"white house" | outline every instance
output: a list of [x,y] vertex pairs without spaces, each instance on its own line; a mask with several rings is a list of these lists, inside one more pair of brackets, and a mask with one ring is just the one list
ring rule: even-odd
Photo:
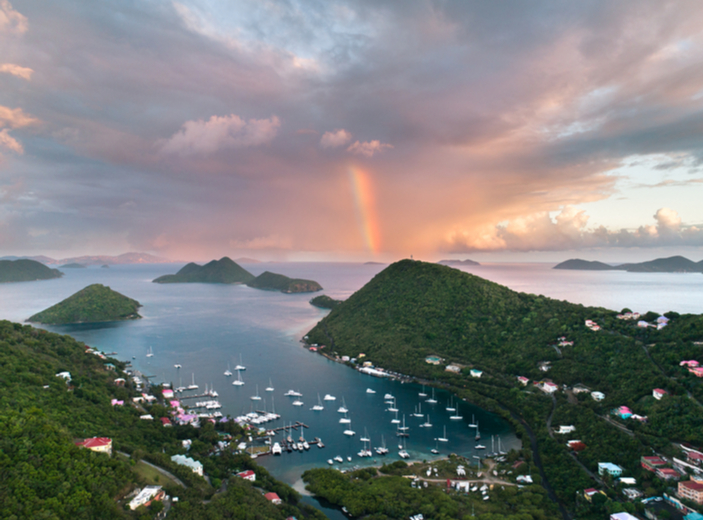
[[147,486],[141,490],[136,497],[131,500],[129,504],[130,509],[134,510],[143,505],[147,506],[154,500],[161,500],[164,496],[161,486]]
[[183,465],[189,468],[195,473],[203,477],[203,464],[191,458],[183,455],[175,455],[171,457],[172,461],[180,465]]
[[605,394],[601,393],[603,392],[593,391],[595,392],[591,392],[591,397],[596,401],[601,401],[605,398]]
[[657,388],[654,388],[652,394],[655,399],[660,400],[665,396],[669,393],[665,390]]
[[576,427],[573,425],[560,425],[558,430],[557,433],[559,434],[563,434],[570,433],[576,431]]

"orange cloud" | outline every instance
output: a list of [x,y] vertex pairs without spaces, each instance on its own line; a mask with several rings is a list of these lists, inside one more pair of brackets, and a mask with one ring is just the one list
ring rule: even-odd
[[349,132],[343,129],[339,129],[332,132],[329,131],[324,133],[320,141],[320,146],[324,148],[333,148],[341,146],[345,144],[351,140],[352,136]]
[[6,63],[4,64],[0,64],[0,73],[8,73],[24,79],[29,81],[34,71],[30,68],[20,66],[15,64]]
[[372,157],[376,152],[380,152],[386,149],[394,148],[391,144],[382,143],[378,140],[372,140],[374,141],[363,142],[357,141],[348,147],[346,151],[353,153],[363,155],[367,157]]
[[15,10],[8,0],[0,0],[0,32],[5,32],[21,34],[27,31],[28,27],[27,18],[23,15]]

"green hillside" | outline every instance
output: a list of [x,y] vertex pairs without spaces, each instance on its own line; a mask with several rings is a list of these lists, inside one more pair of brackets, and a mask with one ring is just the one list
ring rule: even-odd
[[256,289],[280,291],[286,293],[298,293],[315,292],[323,289],[316,281],[301,279],[293,279],[280,274],[266,271],[247,283],[248,286]]
[[245,283],[253,279],[254,276],[229,258],[224,257],[219,260],[214,260],[202,266],[194,263],[189,263],[173,275],[163,275],[152,281],[155,283],[217,283],[226,284]]
[[330,297],[326,295],[320,295],[311,299],[309,303],[314,306],[325,309],[332,309],[342,303],[342,300],[337,300]]
[[0,283],[42,280],[58,278],[64,275],[58,269],[52,269],[41,263],[33,260],[25,259],[17,260],[0,260]]
[[[469,401],[494,411],[511,422],[524,443],[524,451],[543,469],[548,493],[552,491],[563,506],[582,518],[603,518],[606,509],[592,509],[574,501],[575,493],[588,487],[604,488],[616,508],[624,496],[599,479],[596,483],[584,467],[595,473],[598,462],[609,461],[624,467],[625,475],[637,477],[644,492],[662,492],[667,486],[640,467],[640,456],[658,453],[668,456],[684,457],[676,446],[683,442],[702,447],[702,380],[678,365],[681,360],[702,360],[702,315],[666,314],[670,323],[660,331],[655,328],[656,313],[646,313],[639,318],[653,326],[638,327],[635,320],[619,319],[616,311],[568,303],[537,295],[520,293],[467,273],[441,265],[405,260],[388,267],[332,311],[308,333],[307,342],[325,346],[319,350],[333,358],[345,355],[355,359],[362,352],[376,366],[411,376],[428,384],[446,387]],[[575,455],[566,446],[567,437],[555,435],[554,425],[576,425],[576,431],[569,438],[582,440],[589,448]],[[628,406],[646,421],[623,420],[612,413],[618,406]],[[605,394],[605,400],[597,402],[587,393],[572,393],[577,384]],[[549,397],[536,383],[553,381],[559,390]],[[665,388],[670,394],[660,402],[651,395],[654,388]],[[440,365],[427,364],[425,358],[432,355],[442,358]],[[600,330],[592,330],[584,324],[589,319],[600,325]],[[460,366],[459,374],[444,369],[449,363]],[[516,377],[527,377],[532,383],[524,387]],[[481,377],[472,376],[471,369],[482,371]]]
[[92,284],[57,304],[45,310],[30,317],[27,321],[31,322],[56,325],[60,324],[116,321],[141,318],[137,312],[141,304],[135,300],[129,298],[101,284]]

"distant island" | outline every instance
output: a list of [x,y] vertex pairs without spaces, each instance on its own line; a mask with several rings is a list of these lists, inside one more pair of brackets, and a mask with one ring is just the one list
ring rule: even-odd
[[250,273],[228,257],[224,257],[219,260],[214,260],[202,266],[194,263],[190,263],[183,267],[175,274],[161,276],[153,280],[153,283],[209,283],[232,284],[239,284],[246,283],[254,279],[254,275]]
[[62,277],[63,273],[56,269],[52,269],[41,263],[33,260],[25,259],[17,260],[0,260],[0,283],[18,282],[42,280],[52,279]]
[[365,262],[364,265],[386,265],[385,263],[381,262],[371,261],[367,261],[369,262]]
[[342,300],[337,300],[330,297],[326,295],[319,295],[310,300],[309,303],[314,306],[325,309],[332,309],[342,303]]
[[322,290],[322,286],[315,281],[302,279],[293,279],[281,274],[266,271],[246,284],[247,286],[258,289],[267,290],[274,290],[286,293],[297,293],[316,292]]
[[108,264],[113,265],[120,264],[171,263],[169,259],[152,255],[147,253],[131,252],[115,256],[105,255],[90,255],[60,259],[56,259],[42,255],[32,256],[8,256],[0,257],[0,260],[6,260],[29,259],[48,265],[58,265],[74,263],[79,263],[85,265],[97,265]]
[[88,286],[57,304],[45,310],[30,317],[27,321],[37,323],[56,325],[63,324],[102,322],[136,319],[142,318],[137,312],[141,304],[137,301],[127,297],[101,284],[95,284]]
[[247,257],[240,257],[235,260],[235,262],[242,264],[256,264],[261,263],[259,260]]
[[67,264],[59,266],[61,268],[75,269],[82,268],[86,268],[86,266],[82,264],[76,263],[71,263]]
[[439,264],[449,266],[477,266],[482,265],[475,261],[469,259],[461,260],[457,260],[445,259],[447,260],[442,260],[437,263]]
[[590,261],[579,259],[571,259],[554,266],[553,269],[577,270],[619,270],[629,272],[657,272],[680,273],[700,273],[704,270],[702,261],[697,262],[693,262],[681,256],[674,256],[667,258],[662,258],[640,263],[630,263],[615,265],[614,266],[597,261]]

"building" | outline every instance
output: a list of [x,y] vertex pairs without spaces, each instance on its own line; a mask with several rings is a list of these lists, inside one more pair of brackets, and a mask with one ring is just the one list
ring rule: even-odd
[[620,513],[611,514],[608,520],[639,520],[638,518],[626,512],[622,512]]
[[90,438],[75,442],[75,445],[79,447],[86,448],[92,451],[100,453],[112,454],[112,439],[105,437],[96,437],[94,438]]
[[256,474],[254,471],[250,470],[246,470],[238,473],[235,475],[246,480],[252,481],[252,482],[256,481]]
[[622,477],[618,479],[619,484],[628,485],[636,485],[637,482],[635,478],[631,477]]
[[600,401],[604,400],[605,396],[602,392],[594,391],[589,395],[596,401]]
[[578,452],[585,450],[588,447],[580,440],[569,440],[566,445],[573,451]]
[[633,414],[632,410],[629,407],[625,406],[620,406],[619,408],[614,411],[614,413],[623,419],[626,419],[630,418]]
[[451,364],[447,366],[446,365],[445,371],[455,373],[460,373],[461,371],[461,367],[457,365]]
[[517,379],[519,382],[525,386],[528,384],[529,380],[529,378],[522,376],[518,376]]
[[558,385],[550,381],[547,381],[542,383],[540,387],[541,390],[548,394],[551,394],[559,390],[559,389]]
[[266,499],[273,503],[273,504],[278,505],[282,503],[282,501],[277,494],[273,492],[269,492],[264,495]]
[[702,490],[703,486],[702,482],[698,482],[691,480],[686,481],[682,481],[678,483],[677,495],[681,498],[690,500],[702,506]]
[[429,364],[435,365],[439,365],[443,359],[437,356],[429,356],[425,358],[425,362]]
[[166,417],[161,417],[160,420],[163,426],[166,427],[171,427],[172,425],[170,419]]
[[653,389],[652,396],[658,400],[661,400],[664,396],[668,394],[668,392],[662,389],[656,388],[657,389]]
[[664,480],[677,480],[681,475],[679,472],[671,468],[664,467],[662,468],[658,468],[655,472],[658,477]]
[[642,497],[643,496],[643,492],[636,488],[624,488],[622,492],[624,496],[626,496],[627,499],[632,500],[637,500],[637,499]]
[[560,425],[559,428],[556,433],[560,434],[564,434],[569,433],[576,431],[576,427],[573,425]]
[[598,462],[598,474],[601,475],[608,474],[615,478],[620,477],[624,469],[615,464],[608,462]]
[[189,457],[182,455],[175,455],[171,457],[171,460],[177,464],[186,466],[187,467],[200,476],[203,476],[203,467],[201,463]]
[[70,372],[66,371],[64,371],[56,374],[56,377],[59,377],[65,379],[68,383],[71,379],[71,375]]
[[532,476],[530,475],[520,475],[516,477],[516,482],[519,483],[531,484],[533,483]]
[[584,497],[587,501],[592,502],[592,498],[597,494],[601,494],[605,496],[606,496],[604,492],[596,489],[594,488],[588,488],[583,491]]
[[481,370],[475,369],[471,369],[470,372],[470,374],[472,377],[479,378],[481,377],[483,373]]
[[154,501],[160,501],[164,499],[165,494],[161,487],[162,486],[147,486],[138,493],[136,497],[131,500],[129,504],[130,509],[134,510],[143,505],[143,506],[147,507]]

